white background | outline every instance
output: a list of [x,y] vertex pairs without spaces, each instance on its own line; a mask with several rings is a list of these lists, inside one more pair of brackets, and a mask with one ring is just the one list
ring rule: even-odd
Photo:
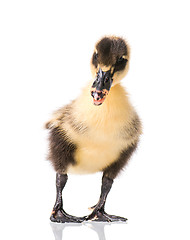
[[[63,239],[98,239],[97,233],[101,226],[93,226],[97,232],[85,225],[76,226],[50,226],[49,218],[55,199],[55,173],[50,164],[46,159],[48,144],[47,140],[48,134],[43,128],[43,124],[48,120],[54,110],[69,102],[79,94],[81,89],[91,78],[89,63],[95,42],[105,34],[113,34],[121,36],[127,39],[131,47],[130,70],[123,83],[130,95],[131,101],[136,108],[143,122],[144,132],[138,150],[134,155],[125,171],[116,179],[107,201],[106,209],[108,213],[128,217],[128,224],[114,224],[105,226],[105,234],[106,240],[119,239],[189,239],[190,213],[190,204],[189,187],[190,151],[189,147],[190,123],[189,105],[190,101],[190,33],[189,28],[190,18],[188,1],[171,1],[167,0],[153,1],[120,1],[47,1],[38,0],[28,1],[17,1],[1,0],[0,5],[0,122],[0,175],[1,239],[54,239],[53,228],[58,240],[62,239],[59,232],[63,230]],[[96,203],[99,197],[101,181],[101,173],[92,175],[78,176],[69,176],[69,180],[64,191],[64,202],[65,210],[71,214],[82,216],[89,213],[87,208]],[[58,227],[62,230],[54,230]]]

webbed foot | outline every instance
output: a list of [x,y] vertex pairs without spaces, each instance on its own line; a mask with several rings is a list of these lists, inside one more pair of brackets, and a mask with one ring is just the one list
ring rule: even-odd
[[123,217],[112,215],[107,214],[104,210],[94,209],[94,210],[90,215],[85,218],[86,221],[90,221],[105,222],[115,222],[119,221],[126,222],[127,220],[128,219]]
[[60,209],[56,211],[53,210],[51,216],[50,215],[50,219],[52,222],[65,223],[80,223],[84,221],[85,219],[84,217],[80,218],[82,217],[78,217],[67,214],[63,209]]

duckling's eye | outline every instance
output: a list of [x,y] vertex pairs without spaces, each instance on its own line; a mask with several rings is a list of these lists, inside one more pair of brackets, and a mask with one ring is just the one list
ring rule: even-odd
[[94,56],[94,57],[96,61],[98,57],[98,53],[95,53]]
[[120,57],[117,61],[117,63],[119,63],[123,62],[124,58],[122,57]]
[[114,68],[114,72],[120,71],[124,70],[124,69],[126,66],[128,60],[126,58],[122,57],[118,58],[115,64]]
[[95,67],[96,68],[97,68],[98,62],[98,53],[94,52],[92,59],[92,63]]

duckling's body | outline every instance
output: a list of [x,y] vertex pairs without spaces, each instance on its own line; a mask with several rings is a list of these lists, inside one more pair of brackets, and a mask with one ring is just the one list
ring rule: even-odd
[[[65,171],[63,172],[80,174],[89,173],[94,173],[103,170],[119,159],[119,157],[122,151],[127,149],[130,145],[135,145],[138,139],[140,128],[139,129],[140,123],[139,118],[131,105],[124,89],[119,83],[110,90],[109,96],[101,107],[97,107],[92,104],[91,98],[89,91],[90,86],[88,86],[83,91],[79,98],[78,98],[70,104],[55,113],[55,118],[51,122],[51,128],[54,124],[60,133],[64,133],[64,138],[70,143],[75,146],[73,153],[74,163],[69,163]],[[55,169],[59,171],[60,169]]]
[[[102,192],[99,203],[95,207],[93,213],[84,219],[88,220],[107,221],[126,220],[126,219],[114,216],[110,216],[103,211],[106,197],[110,189],[114,179],[126,164],[137,145],[141,131],[141,124],[138,115],[130,103],[125,89],[117,82],[117,78],[114,85],[114,78],[109,82],[113,82],[113,86],[106,89],[106,95],[109,90],[109,95],[106,97],[98,98],[103,91],[93,83],[92,88],[95,106],[92,102],[90,91],[92,83],[88,84],[83,90],[80,96],[70,104],[60,109],[54,113],[53,117],[46,125],[50,130],[50,153],[49,158],[52,162],[57,173],[57,187],[61,181],[63,186],[67,180],[67,173],[83,174],[103,171]],[[67,215],[62,208],[62,197],[60,189],[59,189],[51,220],[59,222],[80,221],[85,220]],[[92,67],[98,68],[92,58]],[[110,68],[109,65],[103,73],[107,74]],[[121,70],[126,72],[126,68]]]

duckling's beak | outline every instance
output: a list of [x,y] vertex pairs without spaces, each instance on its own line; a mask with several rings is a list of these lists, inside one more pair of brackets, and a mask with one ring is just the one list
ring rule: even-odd
[[100,67],[98,72],[91,88],[91,96],[93,97],[93,101],[94,105],[98,106],[102,104],[104,101],[109,92],[110,89],[113,81],[111,72],[110,70],[105,72],[104,73]]

